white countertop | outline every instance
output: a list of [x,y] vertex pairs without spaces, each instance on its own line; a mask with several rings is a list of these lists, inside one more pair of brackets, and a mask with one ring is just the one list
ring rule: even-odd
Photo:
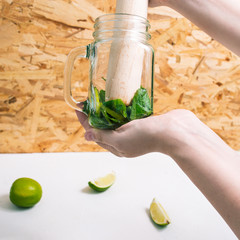
[[[233,240],[237,239],[225,222],[200,192],[190,181],[172,159],[164,155],[155,153],[132,159],[118,158],[109,153],[66,153],[48,154],[0,154],[0,240],[122,240],[153,240],[157,239],[184,240]],[[11,185],[19,177],[29,177],[38,181],[43,189],[43,196],[40,202],[34,207],[30,209],[19,209],[10,202],[8,196]],[[149,215],[149,207],[153,197],[157,197],[168,213],[172,222],[166,227],[159,227],[152,222]],[[88,187],[88,181],[104,175],[112,170],[116,172],[116,183],[104,193],[96,193]]]

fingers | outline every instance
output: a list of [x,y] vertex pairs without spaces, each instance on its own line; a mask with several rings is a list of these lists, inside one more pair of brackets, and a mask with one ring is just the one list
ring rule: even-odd
[[95,134],[91,131],[89,131],[85,133],[85,139],[88,141],[94,141],[100,146],[114,154],[119,157],[122,157],[124,154],[119,151],[113,146],[108,144],[109,143],[104,143],[99,140],[96,138],[96,134],[94,135]]
[[105,144],[99,143],[97,143],[98,145],[114,154],[115,155],[119,157],[123,157],[124,155],[124,154],[118,151],[113,147]]
[[88,118],[87,115],[82,112],[78,111],[76,111],[76,115],[77,115],[79,121],[86,131],[90,129],[91,129],[91,127],[88,122]]
[[99,144],[104,145],[104,148],[112,152],[114,152],[115,155],[119,155],[116,150],[111,143],[114,143],[113,139],[114,133],[114,131],[108,130],[101,130],[95,129],[90,126],[88,122],[88,118],[83,112],[77,111],[76,110],[76,114],[79,120],[79,121],[86,131],[85,135],[85,139],[88,141],[94,141]]
[[117,140],[121,139],[120,138],[120,134],[117,133],[119,132],[112,130],[100,130],[92,128],[86,132],[85,135],[85,139],[88,141],[95,141],[98,145],[102,146],[106,149],[112,152],[118,156],[123,154],[119,151],[119,145]]
[[109,151],[115,155],[119,157],[123,157],[123,153],[119,152],[113,145],[114,143],[113,138],[114,134],[115,136],[114,131],[108,130],[98,130],[91,127],[88,122],[88,118],[87,115],[82,112],[78,111],[76,111],[76,114],[79,120],[79,121],[86,131],[85,134],[85,139],[88,141],[94,141],[100,146]]
[[111,146],[116,146],[116,141],[118,133],[116,131],[110,130],[102,130],[91,128],[86,131],[85,136],[86,140],[91,141],[96,141],[94,142],[105,144]]

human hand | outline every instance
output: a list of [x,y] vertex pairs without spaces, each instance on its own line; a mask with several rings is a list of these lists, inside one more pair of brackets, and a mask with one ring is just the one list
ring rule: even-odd
[[174,110],[165,114],[132,121],[115,130],[100,130],[92,128],[88,123],[87,116],[81,112],[77,112],[78,119],[86,131],[85,136],[86,140],[90,141],[94,141],[99,145],[116,155],[122,157],[136,157],[143,154],[155,151],[165,153],[172,157],[185,173],[210,201],[216,209],[223,217],[239,238],[240,236],[239,225],[240,216],[239,212],[240,206],[239,171],[239,154],[234,151],[225,143],[209,128],[204,124],[191,112],[187,110]]
[[154,117],[137,120],[132,121],[126,124],[115,130],[101,130],[92,128],[89,124],[87,117],[84,113],[76,111],[76,113],[80,122],[86,131],[85,136],[86,141],[94,141],[100,146],[120,157],[133,157],[145,154],[146,153],[155,151],[156,146],[154,146],[154,142],[156,142],[153,135],[154,131]]
[[88,120],[86,115],[80,112],[76,111],[79,121],[86,130],[85,137],[87,141],[95,141],[100,146],[108,150],[114,154],[121,157],[134,157],[153,152],[161,152],[170,155],[174,155],[178,149],[180,149],[184,142],[189,140],[188,135],[195,131],[197,132],[212,131],[204,125],[191,111],[181,109],[183,110],[174,110],[158,116],[153,116],[146,118],[132,121],[115,130],[101,130],[92,128],[88,123]]

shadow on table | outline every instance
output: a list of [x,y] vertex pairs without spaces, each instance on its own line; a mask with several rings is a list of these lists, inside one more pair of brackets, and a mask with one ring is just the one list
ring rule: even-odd
[[81,188],[81,192],[85,193],[86,194],[99,194],[102,192],[98,192],[92,189],[88,186],[84,187],[82,190]]
[[24,211],[27,209],[25,208],[20,208],[11,203],[10,198],[9,200],[9,195],[5,194],[6,195],[0,195],[0,208],[7,211]]

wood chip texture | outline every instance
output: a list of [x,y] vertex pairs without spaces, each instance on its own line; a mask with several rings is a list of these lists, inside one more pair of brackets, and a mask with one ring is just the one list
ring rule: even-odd
[[[103,14],[115,12],[115,0],[1,0],[0,5],[0,144],[0,153],[62,152],[105,151],[95,143],[84,141],[84,130],[78,121],[74,110],[65,103],[63,97],[63,70],[67,55],[72,48],[85,45],[93,41],[92,35],[95,18]],[[185,18],[173,10],[166,7],[158,7],[148,9],[148,16],[151,26],[150,32],[152,36],[151,43],[155,50],[154,109],[154,114],[160,114],[173,109],[182,108],[193,111],[200,119],[212,129],[228,144],[236,150],[240,150],[240,59],[230,51],[214,40]],[[74,66],[73,79],[73,91],[76,96],[87,97],[89,63],[85,60],[78,60]]]

